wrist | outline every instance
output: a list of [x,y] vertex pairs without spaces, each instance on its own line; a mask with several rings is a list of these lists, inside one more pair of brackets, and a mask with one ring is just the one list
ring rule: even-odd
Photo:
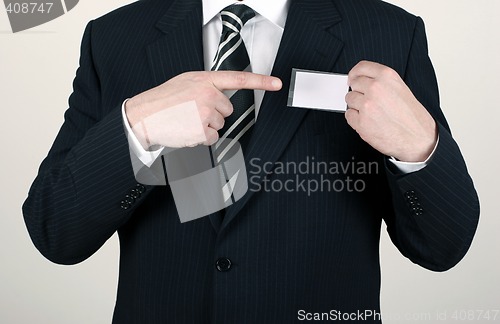
[[142,111],[137,96],[130,99],[126,100],[124,107],[127,120],[131,128],[132,128],[140,123],[144,120],[144,115]]
[[412,147],[418,148],[416,150],[407,152],[398,156],[394,156],[398,161],[412,163],[418,163],[422,162],[427,161],[434,151],[437,143],[438,137],[438,133],[437,126],[434,122],[432,133],[434,135],[429,136],[427,140],[422,139]]
[[127,100],[124,105],[124,109],[127,120],[131,130],[134,134],[136,138],[143,148],[144,150],[148,151],[152,144],[150,139],[144,122],[145,116],[138,102],[137,97],[132,98]]

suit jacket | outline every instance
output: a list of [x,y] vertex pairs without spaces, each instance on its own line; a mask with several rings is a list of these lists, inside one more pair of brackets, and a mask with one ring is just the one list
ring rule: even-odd
[[[80,62],[64,123],[33,184],[23,208],[26,225],[36,247],[51,261],[62,264],[74,264],[89,258],[118,230],[121,251],[119,283],[113,323],[290,323],[298,320],[300,312],[354,312],[366,310],[379,311],[380,278],[379,241],[382,218],[393,242],[406,258],[432,271],[444,271],[455,265],[468,250],[478,222],[479,207],[478,198],[458,147],[453,139],[440,107],[436,78],[427,51],[426,37],[422,20],[392,5],[375,0],[296,0],[291,3],[285,29],[272,74],[283,79],[283,90],[266,94],[245,153],[250,189],[244,197],[226,210],[223,218],[218,214],[181,224],[168,186],[140,186],[134,178],[120,108],[125,99],[162,83],[183,72],[203,70],[201,21],[202,15],[201,0],[150,0],[136,2],[89,23],[83,37]],[[399,73],[418,99],[437,121],[440,140],[432,160],[422,171],[402,175],[385,162],[387,158],[370,147],[347,124],[342,114],[285,107],[292,68],[346,73],[361,60],[372,60],[391,67]],[[333,166],[374,162],[379,168],[367,173],[355,168],[319,172],[283,171],[284,166],[298,164],[309,159]],[[365,185],[364,190],[346,190],[349,179]],[[304,185],[324,184],[323,189],[308,193]],[[279,183],[296,187],[278,190]],[[379,322],[378,318],[366,318],[364,322]]]

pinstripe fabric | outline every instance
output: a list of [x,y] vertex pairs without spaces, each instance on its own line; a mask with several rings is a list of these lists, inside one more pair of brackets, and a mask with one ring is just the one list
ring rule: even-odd
[[[478,199],[459,149],[452,137],[440,108],[436,80],[427,52],[424,26],[420,19],[381,1],[301,0],[292,1],[273,74],[280,77],[284,82],[283,91],[266,94],[245,155],[250,188],[246,196],[228,209],[222,223],[216,214],[180,225],[169,187],[148,187],[127,210],[120,208],[120,201],[136,187],[120,113],[120,106],[124,99],[157,85],[182,72],[203,69],[200,2],[193,0],[175,1],[149,0],[134,3],[89,23],[84,34],[80,62],[64,123],[31,188],[23,209],[25,221],[33,242],[43,255],[56,263],[73,264],[87,259],[117,230],[120,238],[120,275],[113,323],[296,323],[298,310],[325,312],[335,309],[344,312],[379,308],[380,278],[378,251],[381,221],[385,221],[392,240],[405,257],[431,270],[442,271],[454,266],[466,253],[477,225],[479,209]],[[286,108],[291,67],[347,73],[362,58],[376,61],[395,68],[439,124],[440,142],[431,164],[421,171],[407,175],[395,173],[380,154],[369,147],[346,123],[343,115]],[[326,162],[378,161],[379,172],[368,174],[284,173],[269,167],[269,163],[300,163],[309,158]],[[318,191],[308,194],[300,190],[265,190],[265,185],[290,181],[340,181],[349,176],[364,181],[367,189],[361,192]],[[229,272],[217,272],[214,263],[219,257],[231,258],[233,265]],[[423,215],[415,215],[407,195],[416,196],[424,211]]]

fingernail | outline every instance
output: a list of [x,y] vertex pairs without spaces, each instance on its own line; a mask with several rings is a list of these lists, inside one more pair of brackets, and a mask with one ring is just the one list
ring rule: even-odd
[[272,82],[272,86],[275,88],[281,88],[282,84],[281,80],[277,79],[274,79]]

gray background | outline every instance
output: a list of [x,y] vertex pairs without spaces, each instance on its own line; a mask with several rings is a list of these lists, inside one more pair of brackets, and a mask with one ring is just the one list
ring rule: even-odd
[[[88,260],[76,266],[57,266],[44,259],[35,249],[30,241],[22,219],[21,205],[36,174],[38,165],[46,154],[62,122],[78,61],[80,40],[87,21],[131,1],[108,0],[104,1],[88,0],[79,2],[77,7],[60,18],[28,31],[12,34],[5,10],[0,9],[0,103],[1,109],[0,146],[2,154],[0,172],[0,323],[74,324],[110,323],[116,294],[117,269],[119,254],[116,235],[101,250]],[[499,21],[500,0],[467,0],[413,1],[393,0],[392,2],[424,18],[427,26],[431,55],[439,78],[443,109],[466,159],[481,199],[482,209],[480,224],[475,240],[467,256],[456,268],[444,273],[433,273],[414,265],[399,254],[390,242],[384,229],[381,244],[382,274],[382,309],[386,316],[401,320],[389,320],[384,323],[453,323],[451,316],[454,311],[500,309],[500,220],[498,216],[498,183],[500,179],[496,170],[500,163],[499,142],[500,62],[498,58],[500,51]],[[436,321],[436,311],[447,312],[447,320]],[[431,316],[432,321],[424,320],[426,316]]]

